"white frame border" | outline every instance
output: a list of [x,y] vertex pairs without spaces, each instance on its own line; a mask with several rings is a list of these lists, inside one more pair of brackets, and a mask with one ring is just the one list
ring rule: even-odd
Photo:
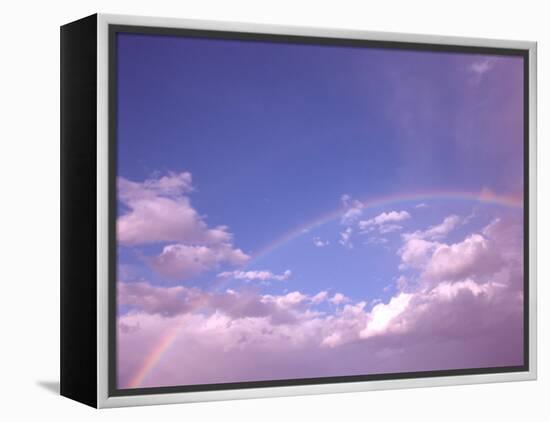
[[[97,226],[97,395],[98,408],[191,402],[332,393],[439,386],[533,380],[537,379],[537,320],[536,263],[537,245],[536,234],[537,200],[536,177],[537,173],[536,134],[537,127],[536,68],[537,42],[379,32],[340,29],[197,20],[106,14],[97,14]],[[108,397],[108,249],[108,87],[108,28],[109,24],[245,32],[290,35],[373,40],[519,49],[529,50],[529,266],[529,352],[529,371],[520,372],[452,376],[310,385],[223,390]]]

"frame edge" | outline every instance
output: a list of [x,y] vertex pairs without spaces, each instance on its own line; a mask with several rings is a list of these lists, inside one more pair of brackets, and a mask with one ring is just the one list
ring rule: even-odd
[[95,95],[97,89],[95,52],[97,48],[96,31],[97,15],[92,15],[60,27],[61,62],[60,94],[61,100],[60,118],[61,192],[60,217],[60,365],[60,395],[67,397],[93,407],[97,407],[97,397],[95,393],[97,387],[96,366],[97,344],[94,331],[97,309],[95,298],[96,286],[95,244],[96,240],[95,202],[96,186],[95,170],[96,166],[96,124]]

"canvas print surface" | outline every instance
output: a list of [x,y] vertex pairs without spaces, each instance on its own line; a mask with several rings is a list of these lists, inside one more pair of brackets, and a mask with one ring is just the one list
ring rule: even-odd
[[116,384],[119,389],[179,386],[522,366],[524,361],[524,325],[523,208],[524,186],[523,59],[515,56],[449,52],[121,33],[117,34],[117,92],[116,149],[117,223]]

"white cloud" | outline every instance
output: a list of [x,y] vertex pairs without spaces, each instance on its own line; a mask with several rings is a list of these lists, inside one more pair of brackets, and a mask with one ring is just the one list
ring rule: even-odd
[[407,328],[406,323],[398,323],[397,319],[407,308],[411,300],[412,294],[400,293],[391,299],[388,304],[380,303],[374,306],[369,315],[367,325],[359,334],[359,337],[365,339],[379,334],[387,333],[389,329],[394,333]]
[[408,267],[413,268],[421,268],[425,266],[438,244],[437,242],[428,241],[420,238],[414,238],[414,237],[407,240],[397,252],[400,257],[402,262],[401,267],[403,269]]
[[167,287],[156,287],[146,282],[135,282],[133,283],[117,282],[117,301],[118,305],[128,305],[150,314],[159,314],[165,316],[171,316],[190,311],[194,309],[190,297],[191,290],[183,286]]
[[389,225],[386,223],[392,223],[402,221],[410,218],[410,214],[406,211],[391,211],[389,212],[383,212],[375,217],[367,220],[362,220],[358,223],[360,230],[366,230],[373,226],[380,226],[385,225],[386,228],[390,226],[390,232],[394,228],[400,229],[400,226],[394,225]]
[[389,233],[401,230],[403,227],[399,225],[395,224],[384,224],[386,225],[381,225],[379,228],[380,233],[384,234],[385,233]]
[[429,206],[425,203],[420,203],[416,205],[415,204],[415,208],[424,208]]
[[477,210],[475,207],[462,221],[461,225],[466,225],[470,223],[471,221],[477,217]]
[[395,284],[398,291],[402,291],[406,289],[407,288],[409,283],[409,279],[403,275],[400,275],[397,279]]
[[314,304],[318,304],[323,302],[328,299],[328,292],[326,291],[322,291],[318,293],[311,298],[311,302]]
[[183,280],[194,277],[204,272],[216,270],[222,264],[227,264],[237,266],[242,265],[248,261],[249,256],[240,250],[234,248],[228,244],[223,244],[212,246],[199,246],[180,244],[172,244],[164,247],[161,253],[153,258],[149,258],[149,263],[152,268],[160,274],[169,278]]
[[427,230],[423,231],[418,230],[412,233],[406,233],[402,235],[405,240],[416,239],[442,239],[458,225],[461,219],[456,215],[450,215],[443,220],[443,222],[438,225],[430,226]]
[[336,293],[329,299],[328,300],[329,302],[335,305],[339,305],[344,303],[349,302],[349,298],[348,298],[344,295],[341,293]]
[[497,252],[496,245],[491,244],[490,240],[480,234],[472,234],[462,241],[451,245],[444,244],[440,244],[436,246],[430,259],[425,268],[424,274],[431,279],[439,281],[445,281],[463,279],[472,275],[472,271],[478,276],[494,273],[502,264],[502,258]]
[[388,239],[383,237],[379,237],[371,236],[366,240],[365,244],[370,244],[379,245],[388,243]]
[[[425,239],[409,239],[430,245],[412,275],[397,280],[398,290],[389,300],[372,302],[370,310],[364,301],[352,303],[340,292],[330,296],[326,290],[311,296],[299,291],[278,295],[263,295],[248,291],[216,293],[196,289],[160,287],[143,284],[123,287],[124,302],[133,310],[119,318],[120,385],[127,385],[158,341],[177,328],[179,335],[157,368],[150,373],[142,386],[192,384],[240,381],[247,379],[272,379],[276,377],[313,377],[352,374],[409,371],[455,367],[514,366],[523,362],[522,236],[522,224],[496,220],[479,233],[473,233],[453,245]],[[334,300],[341,306],[330,307],[328,312],[319,312],[315,305]],[[449,269],[443,277],[440,266],[445,261]],[[488,260],[487,251],[503,259]],[[497,354],[488,355],[486,350],[499,350]],[[252,356],[256,365],[250,365]]]
[[432,296],[437,297],[442,300],[450,301],[454,299],[463,292],[467,291],[477,297],[482,294],[485,294],[491,296],[495,294],[499,288],[507,287],[504,284],[488,282],[489,283],[480,284],[471,279],[466,279],[455,282],[442,282],[436,285],[430,293]]
[[188,288],[183,286],[167,287],[153,285],[147,282],[119,282],[117,286],[118,290],[118,303],[132,307],[131,313],[141,312],[148,314],[169,317],[196,312],[222,313],[234,319],[249,318],[267,318],[274,324],[296,324],[299,319],[315,317],[316,313],[307,309],[308,304],[318,304],[327,298],[321,292],[312,297],[297,291],[282,295],[260,295],[255,292],[244,290],[239,292],[229,289],[222,293],[211,292],[196,288]]
[[359,208],[350,208],[342,215],[341,220],[341,224],[346,225],[352,224],[361,216],[362,212],[363,211]]
[[323,339],[321,343],[322,346],[325,346],[330,348],[334,348],[343,344],[344,340],[340,332],[332,332]]
[[294,291],[283,295],[263,295],[261,299],[262,303],[274,303],[278,306],[284,308],[294,308],[305,303],[309,298],[307,295],[302,293],[298,291]]
[[190,243],[204,245],[226,243],[230,243],[232,237],[225,226],[209,228],[204,220],[192,206],[190,200],[185,194],[192,191],[191,173],[185,172],[179,174],[171,173],[167,176],[155,179],[148,179],[141,183],[134,182],[123,178],[118,178],[118,198],[128,210],[117,219],[117,227],[118,241],[124,245],[135,245],[168,242]]
[[341,198],[342,205],[346,210],[343,214],[341,218],[341,224],[346,225],[350,225],[354,223],[362,215],[362,211],[364,206],[362,202],[358,200],[353,199],[350,195],[344,194]]
[[351,195],[347,194],[343,194],[342,196],[341,194],[341,199],[342,205],[346,207],[349,206],[352,200],[352,199]]
[[173,279],[185,280],[207,271],[214,271],[222,264],[243,265],[250,257],[232,244],[232,235],[225,226],[208,227],[204,218],[192,206],[187,194],[193,191],[192,178],[189,172],[167,174],[161,177],[154,177],[139,183],[122,178],[118,179],[118,197],[125,210],[117,221],[118,240],[122,245],[131,246],[160,243],[174,243],[164,246],[161,254],[146,259],[150,266],[160,274]]
[[159,178],[154,178],[148,179],[141,183],[131,181],[125,178],[119,177],[117,182],[118,194],[119,199],[124,202],[132,201],[141,198],[154,198],[160,196],[180,196],[193,190],[191,173],[187,172],[177,173],[172,172],[167,175]]
[[190,172],[174,173],[172,172],[167,175],[161,177],[157,179],[148,179],[141,185],[146,191],[153,192],[160,195],[166,195],[175,196],[193,191],[192,180],[192,176]]
[[226,271],[218,274],[218,277],[227,278],[232,278],[240,280],[251,281],[259,280],[260,281],[273,281],[271,280],[282,281],[286,280],[292,275],[290,270],[283,271],[285,272],[281,274],[274,274],[273,272],[265,270],[259,271],[243,271],[237,270],[235,271]]
[[[441,241],[437,241],[408,236],[397,253],[401,258],[401,269],[415,269],[420,270],[420,280],[432,286],[445,282],[456,282],[461,280],[470,279],[489,281],[486,277],[493,274],[493,282],[497,279],[496,275],[508,260],[509,265],[520,265],[521,257],[518,253],[522,246],[516,240],[510,244],[510,240],[519,238],[515,232],[519,230],[515,225],[507,226],[497,219],[492,222],[479,233],[472,233],[459,242],[448,244]],[[514,233],[505,232],[510,231]]]
[[351,227],[347,227],[344,231],[340,232],[340,238],[339,243],[343,246],[347,248],[352,249],[353,247],[353,243],[351,242],[351,238],[353,231]]
[[313,240],[313,242],[314,246],[319,247],[324,247],[328,245],[329,245],[330,242],[327,240],[323,240],[319,237],[315,237]]

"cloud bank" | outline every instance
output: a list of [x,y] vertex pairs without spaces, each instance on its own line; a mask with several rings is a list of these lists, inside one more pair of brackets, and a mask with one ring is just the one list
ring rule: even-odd
[[330,295],[325,291],[309,294],[297,291],[279,295],[266,295],[251,291],[213,293],[197,289],[153,286],[147,283],[120,283],[119,302],[131,307],[131,311],[119,317],[119,349],[120,358],[119,385],[125,387],[164,335],[177,327],[179,334],[156,368],[143,379],[142,386],[152,386],[347,375],[402,371],[416,371],[476,367],[522,365],[523,352],[521,223],[513,220],[496,219],[482,230],[465,236],[459,243],[445,243],[441,237],[442,230],[429,228],[415,237],[404,237],[398,255],[407,275],[399,278],[395,294],[387,301],[367,305],[366,301],[352,302],[341,293]]
[[117,240],[122,245],[131,247],[150,244],[165,245],[159,255],[145,259],[151,268],[164,277],[177,280],[185,280],[196,276],[204,272],[217,270],[223,265],[239,266],[247,262],[250,257],[241,250],[233,246],[233,237],[226,226],[209,227],[204,218],[192,206],[188,194],[193,191],[192,177],[189,172],[170,173],[162,177],[148,179],[141,183],[122,178],[118,178],[118,196],[124,211],[117,219]]

